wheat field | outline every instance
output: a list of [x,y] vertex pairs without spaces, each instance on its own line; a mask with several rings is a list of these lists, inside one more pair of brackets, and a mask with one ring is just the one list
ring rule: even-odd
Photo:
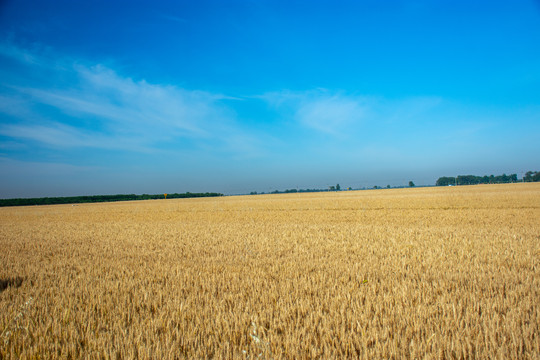
[[443,359],[466,358],[491,359],[540,359],[540,183],[516,184],[248,196],[6,208],[0,208],[0,359],[184,359],[267,359],[350,358],[373,359]]

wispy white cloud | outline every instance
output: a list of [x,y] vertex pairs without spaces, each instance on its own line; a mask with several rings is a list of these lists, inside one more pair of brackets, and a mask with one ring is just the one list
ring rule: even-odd
[[333,93],[324,89],[318,89],[302,92],[284,91],[268,93],[261,97],[285,116],[289,116],[296,122],[305,127],[331,135],[338,135],[342,133],[350,126],[357,126],[363,122],[369,110],[368,98],[357,96],[350,96],[337,92]]
[[347,126],[356,125],[365,119],[367,107],[357,100],[345,98],[337,96],[326,97],[303,103],[301,103],[296,113],[297,120],[305,125],[326,133],[335,134],[344,130]]
[[18,47],[13,44],[9,42],[0,43],[0,55],[14,59],[21,62],[34,65],[38,65],[41,63],[37,57],[30,51],[26,49]]
[[289,116],[297,123],[305,127],[327,134],[335,136],[342,136],[361,129],[371,123],[391,124],[421,117],[440,104],[442,99],[435,97],[414,97],[396,100],[391,100],[380,97],[351,94],[323,89],[316,89],[302,92],[284,91],[264,94],[261,98],[266,101],[284,116]]
[[91,142],[92,136],[86,136],[76,129],[62,124],[44,125],[26,125],[2,124],[0,127],[0,134],[4,136],[30,140],[41,142],[46,144],[64,147],[79,146],[88,146]]
[[17,118],[30,118],[34,116],[34,112],[29,108],[26,100],[15,94],[9,96],[0,94],[0,112],[6,115],[11,116]]
[[[48,58],[40,59],[39,54],[13,46],[1,45],[0,55],[10,57],[29,67],[45,67],[49,79],[32,83],[12,76],[4,85],[4,94],[0,95],[0,112],[10,116],[12,121],[0,127],[0,132],[5,136],[36,141],[51,145],[69,147],[88,147],[121,148],[124,144],[127,150],[148,148],[162,142],[181,141],[186,138],[218,141],[227,134],[241,131],[235,121],[233,112],[220,102],[228,97],[207,92],[187,90],[170,85],[155,84],[122,76],[110,68],[103,65],[90,66],[68,58],[52,61]],[[62,119],[47,120],[47,111],[43,111],[43,106],[63,114]]]
[[75,127],[59,123],[46,123],[41,125],[9,124],[4,124],[0,125],[0,135],[18,139],[27,140],[44,144],[58,148],[72,148],[79,147],[96,148],[114,150],[126,150],[142,152],[151,152],[152,149],[143,145],[144,140],[126,136],[114,136],[86,130],[84,131]]

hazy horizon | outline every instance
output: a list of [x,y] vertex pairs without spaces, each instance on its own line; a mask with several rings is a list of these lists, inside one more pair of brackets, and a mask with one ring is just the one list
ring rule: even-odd
[[95,2],[6,0],[0,6],[0,198],[201,192],[239,194],[299,188],[324,188],[339,183],[343,189],[382,186],[432,185],[441,176],[518,174],[540,170],[540,4],[534,0],[475,2],[390,1],[383,4],[375,1],[233,1]]

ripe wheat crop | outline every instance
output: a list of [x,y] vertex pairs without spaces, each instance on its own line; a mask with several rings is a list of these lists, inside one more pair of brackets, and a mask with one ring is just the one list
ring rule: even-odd
[[0,208],[0,359],[101,358],[177,359],[188,358],[280,359],[327,358],[403,359],[424,358],[540,358],[540,183],[458,187],[402,189],[190,199],[157,200],[117,203]]

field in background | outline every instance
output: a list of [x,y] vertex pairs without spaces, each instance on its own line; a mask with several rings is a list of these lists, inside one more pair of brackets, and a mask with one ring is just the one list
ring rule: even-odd
[[0,208],[0,358],[229,358],[487,358],[540,358],[540,183],[322,193],[140,201],[117,203]]

